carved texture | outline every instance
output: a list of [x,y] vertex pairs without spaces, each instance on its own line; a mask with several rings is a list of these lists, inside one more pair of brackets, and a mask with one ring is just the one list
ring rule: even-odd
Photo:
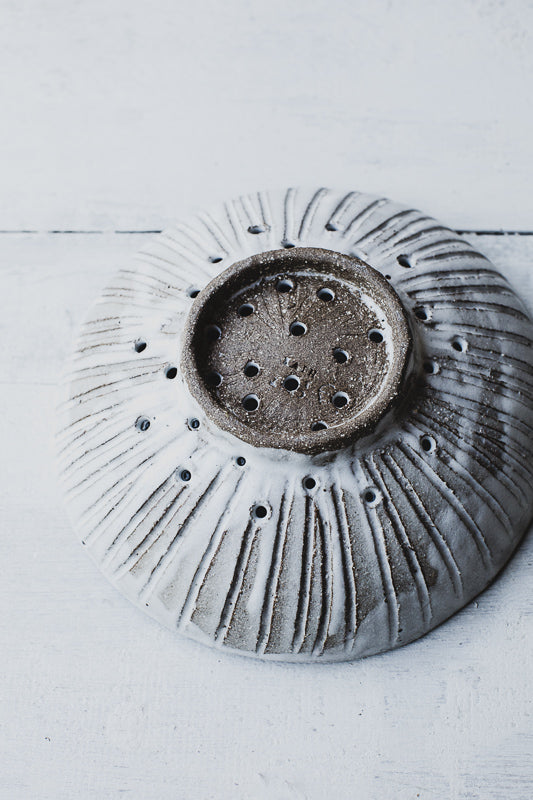
[[[357,192],[289,189],[285,192],[244,197],[165,232],[147,244],[130,267],[120,271],[98,301],[82,329],[70,366],[58,440],[65,494],[77,531],[106,576],[127,596],[165,624],[205,642],[257,656],[311,661],[358,658],[404,644],[430,630],[484,589],[512,553],[531,518],[533,474],[533,327],[519,298],[489,262],[457,234],[419,212]],[[312,246],[357,255],[389,278],[411,316],[420,359],[416,391],[388,430],[327,457],[257,449],[215,428],[190,396],[179,372],[171,377],[180,360],[180,336],[192,300],[189,296],[229,265],[252,254],[285,246]],[[310,491],[303,482],[310,475],[317,483]],[[263,506],[267,516],[257,516],[256,507]]]

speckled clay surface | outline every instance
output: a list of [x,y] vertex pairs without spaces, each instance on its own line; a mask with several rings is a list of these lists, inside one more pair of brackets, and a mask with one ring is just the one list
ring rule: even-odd
[[390,408],[406,394],[413,343],[407,314],[391,284],[378,272],[357,258],[321,248],[296,247],[257,254],[224,270],[199,294],[189,315],[182,342],[181,370],[191,391],[211,419],[223,429],[256,446],[280,448],[313,454],[342,447],[374,429]]
[[[519,298],[490,262],[459,236],[422,213],[362,193],[291,189],[242,198],[176,226],[151,241],[105,290],[84,325],[73,356],[61,416],[59,450],[68,505],[78,534],[106,576],[129,598],[166,625],[209,644],[256,656],[303,661],[352,659],[407,644],[440,623],[487,586],[512,553],[531,518],[533,499],[533,327]],[[193,320],[225,270],[258,254],[284,250],[297,257],[299,248],[312,248],[353,257],[379,272],[405,312],[405,358],[391,397],[363,430],[357,426],[360,393],[379,394],[379,382],[369,391],[371,349],[364,336],[376,327],[383,334],[375,360],[383,376],[397,360],[387,314],[373,327],[347,325],[344,310],[362,308],[336,283],[327,303],[316,296],[329,274],[306,275],[295,306],[310,338],[317,319],[325,331],[294,358],[287,305],[260,335],[262,292],[244,300],[255,308],[238,321],[232,315],[233,294],[207,324],[220,327],[220,347],[228,331],[233,344],[226,350],[196,348],[198,379],[208,394],[196,391],[183,350],[190,346]],[[237,408],[248,381],[263,390],[278,412],[263,416],[270,432],[279,430],[279,440],[257,447],[259,423]],[[294,433],[329,441],[327,448],[294,446]],[[280,362],[257,351],[272,336],[278,337]],[[241,337],[241,367],[234,338],[247,318],[255,327]],[[247,429],[221,422],[205,397]],[[207,378],[228,355],[219,385]],[[332,399],[339,391],[349,397],[344,408],[336,408]],[[252,361],[261,369],[249,378],[243,369]],[[312,382],[320,369],[327,370],[328,381]],[[338,348],[348,354],[344,362],[332,361]],[[280,292],[279,303],[290,303],[290,292]],[[354,412],[347,428],[340,414]],[[336,426],[343,435],[327,439]],[[327,306],[331,327],[323,322]],[[278,279],[288,279],[285,265]],[[318,420],[328,427],[311,429]]]

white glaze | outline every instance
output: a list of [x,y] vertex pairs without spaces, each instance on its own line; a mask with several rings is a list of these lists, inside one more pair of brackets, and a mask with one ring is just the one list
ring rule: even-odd
[[[509,557],[529,521],[531,510],[531,458],[532,388],[531,323],[523,316],[523,306],[490,264],[460,237],[416,211],[358,193],[339,193],[320,189],[253,195],[168,230],[144,247],[131,270],[123,270],[102,297],[84,327],[73,359],[60,443],[68,503],[82,539],[107,576],[128,596],[159,620],[207,643],[227,646],[252,655],[299,660],[354,658],[406,643],[433,627],[483,589]],[[412,318],[422,355],[436,360],[440,371],[426,380],[434,392],[388,430],[331,457],[309,457],[284,451],[258,450],[222,432],[206,419],[180,379],[166,380],[164,369],[179,362],[180,335],[191,300],[186,292],[192,285],[200,288],[225,267],[253,253],[276,249],[285,241],[359,255],[390,278],[408,310],[423,303],[430,307],[428,323]],[[495,468],[485,438],[495,426],[502,460]],[[264,503],[271,511],[265,520],[250,519],[255,503]],[[419,439],[429,433],[437,442],[436,452],[424,453]],[[489,373],[504,364],[505,387],[501,390]],[[318,488],[310,493],[302,488],[302,479],[312,472]],[[361,498],[369,487],[375,487],[379,503],[365,503]],[[456,353],[450,344],[457,336],[469,344],[466,352]],[[150,429],[144,433],[135,428],[135,419],[149,417]],[[192,480],[185,486],[178,480],[181,468],[191,470]],[[400,254],[411,256],[411,270],[397,264]],[[185,422],[195,416],[202,424],[195,432]],[[132,344],[142,338],[148,345],[138,354]],[[496,410],[495,419],[486,418],[486,404]],[[244,469],[235,464],[237,455],[247,458]],[[255,224],[263,227],[261,234],[247,232]]]

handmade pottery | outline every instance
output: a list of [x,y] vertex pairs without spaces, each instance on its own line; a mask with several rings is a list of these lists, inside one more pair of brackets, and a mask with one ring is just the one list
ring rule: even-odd
[[354,659],[409,643],[446,619],[487,586],[511,555],[531,519],[533,502],[533,325],[519,298],[492,264],[459,235],[417,211],[357,192],[291,190],[242,198],[176,226],[147,243],[130,266],[120,271],[99,299],[80,333],[66,385],[67,397],[61,413],[60,455],[68,505],[77,531],[104,573],[124,594],[164,624],[207,643],[249,655],[299,661]]

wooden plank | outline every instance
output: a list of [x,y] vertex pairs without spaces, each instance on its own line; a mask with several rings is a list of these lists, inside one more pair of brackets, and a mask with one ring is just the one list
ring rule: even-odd
[[95,0],[86,6],[55,0],[25,3],[4,0],[0,33],[2,66],[0,147],[2,227],[10,229],[157,229],[190,208],[259,188],[305,182],[344,186],[382,194],[423,209],[454,227],[519,229],[531,227],[532,104],[528,101],[533,63],[533,8],[528,0],[506,0],[490,3],[456,0],[439,3],[344,0],[307,3],[274,0],[263,6],[244,0],[206,0],[202,3]]
[[[362,662],[315,668],[260,663],[220,654],[172,635],[129,605],[98,573],[75,538],[60,504],[52,463],[52,437],[55,426],[56,384],[76,325],[113,272],[134,254],[144,237],[103,234],[90,236],[0,235],[2,287],[2,430],[3,470],[0,485],[2,560],[0,647],[3,654],[0,726],[0,797],[11,800],[104,797],[236,800],[320,800],[324,797],[373,800],[435,798],[450,800],[523,800],[531,795],[533,613],[530,586],[533,538],[529,535],[500,579],[464,611],[415,645]],[[499,266],[533,311],[533,237],[474,236],[469,238]]]

